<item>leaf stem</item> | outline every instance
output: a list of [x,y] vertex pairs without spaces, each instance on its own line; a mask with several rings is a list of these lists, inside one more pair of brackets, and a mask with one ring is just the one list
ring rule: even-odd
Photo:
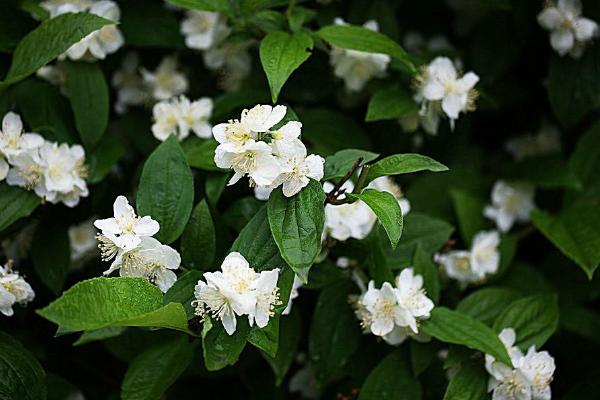
[[346,174],[340,179],[334,187],[327,195],[325,202],[327,205],[327,203],[335,205],[343,204],[349,202],[345,199],[339,200],[337,197],[345,192],[345,189],[341,189],[344,183],[350,179],[362,163],[364,159],[363,157],[359,157],[353,164]]

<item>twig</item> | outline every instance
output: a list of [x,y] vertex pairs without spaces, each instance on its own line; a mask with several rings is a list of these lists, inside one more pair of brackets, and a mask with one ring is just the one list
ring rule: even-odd
[[358,178],[357,183],[353,191],[354,194],[357,194],[361,192],[365,183],[368,174],[369,166],[370,165],[364,165],[362,169]]
[[338,182],[334,187],[327,195],[325,202],[327,205],[327,203],[336,205],[343,204],[347,201],[344,200],[338,200],[337,198],[339,194],[342,194],[341,189],[344,183],[350,179],[356,171],[362,162],[364,157],[359,157],[354,163],[350,169]]

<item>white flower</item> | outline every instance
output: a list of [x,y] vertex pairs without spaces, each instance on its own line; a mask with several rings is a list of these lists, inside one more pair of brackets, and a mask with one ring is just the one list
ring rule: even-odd
[[180,140],[185,139],[191,130],[199,137],[204,138],[209,138],[212,136],[211,131],[212,127],[208,121],[212,113],[213,101],[208,98],[202,98],[193,102],[182,95],[153,105],[153,117],[155,122],[152,126],[152,131],[157,140],[165,141],[172,133]]
[[[160,227],[158,223],[149,216],[140,217],[136,215],[134,209],[130,206],[125,196],[118,196],[113,205],[114,217],[105,219],[99,219],[94,222],[94,226],[102,231],[102,234],[110,239],[118,249],[128,251],[137,247],[141,242],[143,237],[151,237],[159,231]],[[111,254],[105,252],[102,257],[105,259]]]
[[4,157],[1,153],[0,156],[0,181],[4,180],[7,176],[9,171],[9,165],[4,158]]
[[151,89],[143,79],[138,70],[139,66],[139,59],[138,54],[130,51],[123,59],[120,68],[114,74],[112,78],[112,84],[115,88],[117,92],[117,99],[115,103],[115,109],[118,114],[124,114],[129,106],[136,106],[148,103],[151,97]]
[[550,384],[555,370],[554,359],[546,352],[537,352],[532,345],[525,356],[514,344],[516,339],[516,332],[511,328],[504,328],[499,336],[505,346],[514,366],[510,367],[498,361],[491,355],[485,354],[485,366],[490,376],[488,387],[488,391],[493,391],[493,400],[551,400],[551,394]]
[[384,282],[381,289],[376,289],[373,281],[370,281],[367,290],[360,300],[361,304],[369,314],[370,326],[370,330],[374,335],[383,336],[391,333],[395,325],[407,325],[407,311],[399,305],[396,292],[389,282]]
[[529,215],[535,206],[533,201],[534,195],[534,189],[531,185],[516,183],[508,183],[501,180],[495,183],[492,190],[492,204],[485,207],[484,212],[485,216],[495,221],[499,230],[503,232],[509,231],[515,222],[526,222],[530,220]]
[[169,246],[161,244],[159,241],[151,237],[142,237],[139,246],[132,250],[122,254],[122,263],[120,269],[120,275],[124,277],[137,277],[144,278],[158,286],[161,291],[166,293],[176,281],[177,277],[173,270],[178,269],[181,262],[181,258],[178,252]]
[[[68,144],[64,143],[60,145],[50,142],[45,142],[43,146],[39,148],[39,166],[41,167],[43,180],[43,197],[48,201],[54,204],[61,202],[67,206],[72,207],[76,206],[79,202],[80,197],[85,197],[89,194],[86,182],[84,178],[87,176],[87,169],[85,165],[85,152],[82,146],[78,145],[69,146]],[[40,194],[36,189],[36,193]]]
[[323,171],[324,159],[317,155],[308,155],[305,147],[301,141],[297,139],[289,140],[285,146],[279,146],[280,149],[278,154],[280,158],[282,171],[275,183],[275,187],[282,183],[282,189],[284,196],[290,197],[296,194],[303,188],[308,185],[310,178],[320,181],[323,176]]
[[183,93],[188,90],[188,81],[184,74],[177,70],[178,64],[175,57],[164,57],[154,73],[142,68],[141,73],[145,84],[149,87],[154,99],[159,101],[168,99]]
[[516,160],[523,160],[529,158],[546,155],[559,152],[561,148],[560,137],[559,131],[555,126],[545,122],[538,133],[534,135],[532,134],[520,136],[507,141],[505,148]]
[[558,52],[561,57],[568,53],[574,58],[579,58],[582,54],[586,44],[598,35],[598,26],[596,22],[587,18],[581,17],[582,9],[581,4],[579,0],[558,0],[555,6],[551,4],[542,11],[538,16],[538,21],[541,26],[547,30],[551,31],[550,38],[551,47]]
[[219,86],[228,91],[234,91],[238,90],[243,80],[248,76],[251,71],[251,58],[248,49],[252,43],[251,41],[232,40],[223,41],[218,45],[210,48],[203,53],[204,62],[207,68],[211,70],[219,71],[220,75]]
[[479,78],[475,73],[471,72],[459,77],[456,69],[451,60],[445,57],[437,57],[429,64],[417,78],[418,86],[418,92],[415,99],[423,104],[420,113],[422,117],[428,115],[435,120],[430,123],[437,126],[437,116],[432,117],[431,114],[437,114],[436,108],[441,105],[441,109],[449,119],[452,127],[461,112],[467,112],[474,109],[474,103],[476,96],[476,91],[473,89]]
[[36,76],[46,81],[55,86],[59,86],[63,94],[68,94],[66,89],[67,77],[66,72],[64,68],[62,63],[58,62],[53,65],[46,65],[40,68],[36,72]]
[[91,221],[87,220],[79,224],[70,226],[68,230],[68,234],[70,243],[71,255],[71,260],[78,260],[96,248],[96,231]]
[[300,369],[290,378],[289,385],[289,391],[299,393],[304,398],[313,399],[317,399],[321,397],[322,391],[321,387],[316,379],[315,374],[310,364],[308,364]]
[[254,194],[256,199],[258,200],[265,201],[269,199],[270,195],[274,189],[274,187],[272,186],[255,186],[254,189]]
[[[71,46],[66,52],[66,56],[72,60],[79,60],[83,58],[99,59],[103,59],[109,54],[116,52],[124,43],[124,39],[116,24],[104,26],[98,30],[91,33],[77,43]],[[87,12],[104,18],[112,21],[116,23],[120,23],[120,11],[119,7],[115,2],[106,0],[93,2],[90,8],[86,10]]]
[[471,259],[470,263],[472,272],[473,271],[480,279],[487,275],[496,273],[498,269],[500,261],[500,256],[498,247],[500,243],[500,234],[496,231],[482,231],[475,235],[472,242],[470,255]]
[[43,179],[43,173],[39,153],[37,150],[11,157],[11,163],[12,168],[8,171],[6,178],[7,183],[10,185],[22,187],[28,190],[33,190],[38,196],[43,198],[45,196],[46,192]]
[[474,282],[478,282],[481,278],[472,270],[471,261],[471,252],[466,250],[457,250],[435,255],[434,259],[436,263],[440,264],[447,275],[451,278],[460,282],[463,287],[466,287],[466,284]]
[[55,17],[59,15],[71,12],[72,13],[82,12],[88,10],[92,6],[93,2],[92,0],[46,0],[39,3],[39,5],[49,13],[51,18]]
[[14,313],[12,306],[16,303],[23,305],[33,300],[35,296],[35,294],[30,285],[26,282],[22,276],[12,270],[11,262],[9,261],[4,267],[0,266],[0,312],[6,316],[12,316]]
[[398,303],[406,312],[404,316],[404,322],[397,324],[403,327],[408,327],[416,334],[418,333],[417,320],[429,318],[430,313],[434,306],[433,302],[426,296],[423,287],[423,279],[421,275],[415,275],[413,268],[405,268],[396,278],[396,292]]
[[203,50],[207,50],[222,40],[229,35],[230,31],[222,17],[217,13],[204,11],[190,10],[186,12],[186,18],[182,21],[181,28],[181,32],[185,37],[186,46],[193,49]]
[[25,133],[23,130],[23,126],[21,118],[18,114],[9,111],[4,117],[2,121],[2,129],[0,132],[0,154],[3,154],[10,161],[11,158],[31,151],[40,147],[44,144],[44,139],[39,135],[35,133]]
[[393,178],[386,176],[382,176],[377,178],[370,182],[367,188],[371,188],[379,191],[391,193],[397,199],[401,209],[402,215],[405,216],[410,212],[410,204],[409,200],[404,197],[402,192],[400,186],[394,182]]
[[272,184],[281,172],[281,167],[279,161],[272,154],[272,149],[267,143],[250,140],[245,144],[242,152],[236,153],[224,151],[218,146],[215,152],[215,162],[218,167],[223,168],[232,168],[235,173],[230,180],[228,185],[233,185],[243,177],[247,175],[251,179],[251,183],[261,186],[268,186]]
[[279,304],[278,291],[277,287],[278,269],[256,273],[250,266],[245,258],[237,252],[232,252],[226,257],[221,266],[221,271],[204,273],[205,282],[200,280],[195,288],[195,300],[192,304],[196,309],[196,314],[203,317],[206,312],[214,318],[220,319],[226,332],[231,335],[235,332],[237,324],[236,316],[247,315],[251,324],[255,322],[260,327],[266,326],[269,319],[273,314],[273,307]]
[[298,289],[303,286],[303,283],[301,279],[296,275],[294,275],[294,281],[293,279],[292,289],[289,298],[288,303],[286,307],[282,313],[282,315],[288,315],[291,311],[293,303],[293,300],[299,296],[299,293]]
[[[371,53],[345,49],[335,48],[331,49],[330,62],[334,69],[334,75],[343,79],[347,90],[352,91],[360,91],[371,78],[384,76],[388,65],[391,59],[389,55],[378,53]],[[368,20],[363,26],[368,29],[374,31],[378,31],[379,27],[376,21]],[[333,22],[337,25],[349,25],[340,18],[336,18]]]
[[[350,238],[359,239],[364,239],[371,231],[376,221],[375,215],[369,207],[362,201],[356,201],[352,203],[338,205],[326,204],[325,209],[325,226],[324,233],[336,240],[344,241]],[[346,181],[342,187],[347,192],[351,192],[355,186],[349,181]],[[331,183],[325,182],[323,187],[327,194],[335,187]]]

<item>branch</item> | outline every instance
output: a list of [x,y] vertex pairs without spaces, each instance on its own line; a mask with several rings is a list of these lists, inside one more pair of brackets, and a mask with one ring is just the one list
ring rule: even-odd
[[343,193],[341,189],[344,183],[350,179],[359,167],[363,160],[363,157],[359,157],[354,163],[350,169],[338,182],[334,187],[327,195],[325,202],[327,205],[327,203],[336,205],[343,204],[347,201],[344,200],[338,200],[337,197]]

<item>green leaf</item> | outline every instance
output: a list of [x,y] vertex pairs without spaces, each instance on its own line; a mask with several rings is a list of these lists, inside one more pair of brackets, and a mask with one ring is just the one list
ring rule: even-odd
[[293,361],[295,355],[301,338],[301,333],[300,314],[297,312],[292,312],[291,314],[280,318],[279,325],[279,345],[275,357],[270,356],[264,352],[261,353],[273,370],[276,377],[276,385],[280,386]]
[[211,207],[215,208],[217,205],[219,198],[220,198],[229,178],[229,174],[223,173],[209,173],[206,178],[205,185],[205,192],[208,203]]
[[108,278],[100,277],[79,282],[63,293],[61,297],[36,313],[58,325],[62,330],[69,331],[91,330],[119,326],[133,326],[162,327],[188,332],[186,313],[180,304],[172,303],[163,307],[162,294],[158,288],[144,279],[138,278]]
[[576,174],[560,155],[548,155],[550,156],[535,157],[518,162],[511,166],[504,178],[507,180],[514,180],[529,183],[536,187],[549,189],[564,188],[578,190],[582,190],[582,184]]
[[46,224],[40,224],[34,236],[31,249],[32,262],[36,273],[42,282],[55,294],[59,294],[62,289],[71,266],[71,255],[69,238],[67,229],[56,221],[46,221]]
[[408,154],[398,154],[387,157],[378,161],[371,166],[367,175],[367,182],[382,176],[404,174],[427,170],[434,172],[448,171],[446,166],[426,156],[418,154],[406,153]]
[[365,381],[359,395],[358,400],[369,400],[373,399],[384,400],[416,400],[421,399],[421,387],[419,382],[415,377],[411,369],[410,358],[405,346],[404,348],[397,348],[381,361],[371,372]]
[[406,66],[411,73],[416,73],[416,68],[400,45],[382,33],[376,32],[363,27],[355,26],[329,25],[316,32],[317,35],[333,46],[341,48],[354,50],[373,53],[381,53],[386,54],[397,60]]
[[348,193],[345,195],[351,199],[359,199],[368,205],[375,214],[387,233],[388,237],[393,248],[396,248],[401,237],[403,222],[401,209],[397,200],[391,193],[378,191],[373,189],[367,189],[359,194],[354,194]]
[[494,323],[494,328],[498,333],[504,328],[513,328],[517,334],[516,344],[526,350],[529,346],[534,345],[539,349],[551,335],[555,332],[558,325],[559,317],[557,298],[552,295],[535,295],[516,300],[507,307],[502,314],[497,317]]
[[215,140],[212,139],[206,140],[195,139],[184,146],[184,150],[187,162],[192,167],[207,171],[223,171],[215,165],[214,158],[215,150],[219,143]]
[[449,383],[446,391],[443,400],[483,400],[488,398],[487,393],[488,374],[487,373],[481,364],[474,361],[467,361],[469,362],[462,363],[459,371],[452,378]]
[[166,305],[170,303],[180,303],[185,310],[188,319],[191,319],[194,315],[194,310],[191,304],[195,299],[194,293],[195,287],[200,279],[202,279],[202,271],[190,270],[179,276],[177,280],[169,290],[165,293],[163,302]]
[[38,361],[32,354],[17,341],[4,332],[0,332],[0,377],[0,398],[8,400],[16,399],[23,400],[46,400],[46,394],[45,373]]
[[336,152],[336,153],[327,157],[325,161],[323,181],[327,181],[342,178],[352,168],[354,164],[359,158],[363,159],[358,166],[362,166],[379,157],[379,154],[359,149],[345,149]]
[[124,154],[125,150],[120,141],[114,135],[105,135],[94,149],[88,153],[86,160],[90,171],[87,181],[91,184],[97,183],[103,180],[111,171],[114,166]]
[[461,235],[466,244],[470,245],[473,238],[477,233],[485,229],[487,222],[483,214],[483,210],[486,204],[486,201],[470,193],[455,189],[451,189],[450,193]]
[[597,176],[597,172],[600,168],[600,123],[596,123],[580,138],[569,160],[569,167],[574,172],[581,182],[585,193],[589,197],[593,198],[600,195],[600,181]]
[[14,186],[10,186],[5,183],[0,183],[0,209],[3,211],[0,214],[0,233],[14,222],[21,218],[25,217],[31,214],[40,203],[42,201],[34,193]]
[[410,92],[400,88],[384,88],[373,95],[369,101],[367,113],[365,120],[368,122],[374,121],[394,119],[398,119],[412,113],[417,112],[418,108]]
[[246,318],[238,318],[237,330],[232,335],[228,335],[221,324],[214,325],[209,318],[205,318],[203,330],[202,334],[204,359],[206,368],[210,371],[215,371],[236,363],[245,346],[247,337],[249,330],[249,326]]
[[13,54],[12,63],[4,81],[0,83],[0,87],[7,86],[25,78],[60,55],[89,34],[112,22],[99,16],[87,13],[68,13],[43,21],[38,27],[23,38],[19,43]]
[[111,338],[118,336],[124,332],[128,327],[119,326],[117,327],[110,327],[92,330],[84,331],[81,335],[73,344],[73,346],[78,346],[89,343],[103,340]]
[[160,223],[160,230],[155,237],[160,241],[167,244],[176,240],[182,233],[186,225],[193,207],[194,190],[192,173],[186,161],[182,150],[174,136],[171,136],[157,148],[146,160],[141,176],[137,197],[137,205],[138,213],[144,216],[149,215]]
[[185,8],[192,9],[207,11],[226,13],[229,12],[231,6],[229,0],[167,0],[168,3]]
[[216,237],[214,223],[207,202],[203,199],[195,208],[181,238],[181,242],[180,247],[183,264],[190,268],[202,270],[208,270],[212,267],[215,260],[216,246]]
[[271,91],[272,98],[272,102],[276,103],[281,89],[289,77],[311,54],[310,50],[313,48],[313,40],[308,34],[301,32],[297,32],[290,34],[286,32],[278,31],[268,33],[262,40],[260,46],[260,60],[267,77]]
[[542,210],[534,210],[531,214],[531,218],[536,228],[567,256],[577,263],[585,272],[590,280],[600,262],[600,208],[596,205],[581,204],[569,207],[558,215],[552,216]]
[[384,235],[384,229],[381,225],[377,225],[372,231],[368,238],[368,243],[370,243],[368,256],[367,258],[368,276],[374,281],[375,285],[379,287],[385,282],[393,283],[394,279],[394,274],[384,252],[384,249],[392,248],[388,245],[389,239],[386,232]]
[[326,288],[320,293],[314,313],[309,335],[309,354],[312,365],[315,371],[317,380],[324,382],[328,381],[340,368],[344,366],[357,349],[359,344],[361,334],[359,324],[348,302],[348,296],[352,287],[351,283],[347,281],[341,281]]
[[241,231],[238,237],[234,242],[231,248],[232,252],[236,251],[242,254],[256,271],[268,270],[276,268],[282,268],[286,265],[284,260],[281,258],[279,250],[273,238],[267,215],[267,206],[265,205],[258,210],[254,216]]
[[571,128],[576,124],[590,111],[596,107],[600,98],[600,45],[588,48],[580,59],[574,59],[570,57],[561,57],[554,55],[550,64],[548,80],[548,95],[552,109],[558,120],[567,128]]
[[433,261],[431,254],[424,250],[423,246],[417,243],[412,264],[415,273],[423,276],[424,286],[427,295],[436,305],[439,301],[441,288],[438,271],[436,266]]
[[108,124],[109,110],[109,100],[108,87],[102,69],[98,63],[80,62],[69,62],[64,63],[67,77],[67,88],[72,108],[74,113],[76,126],[83,143],[88,150],[94,148],[97,143],[101,140],[106,130]]
[[287,23],[286,17],[281,13],[276,11],[270,10],[265,10],[254,13],[249,20],[250,24],[263,31],[266,33],[272,33],[277,31],[281,31],[286,29]]
[[597,333],[600,332],[600,314],[585,307],[573,304],[565,305],[566,306],[561,305],[560,310],[560,324],[562,328],[568,331],[586,339],[595,344],[600,346],[600,338]]
[[[227,226],[238,232],[242,230],[247,224],[258,212],[264,206],[263,202],[258,200],[253,196],[247,196],[233,201],[223,214],[223,220]],[[278,250],[274,242],[273,243],[278,253]],[[265,219],[266,217],[266,207],[265,209]],[[270,233],[270,227],[269,229],[269,235]]]
[[321,250],[321,237],[325,219],[324,208],[325,194],[320,183],[312,178],[308,185],[297,194],[291,197],[285,197],[280,188],[272,192],[267,205],[269,224],[275,241],[281,253],[281,257],[287,262],[301,279],[306,283],[308,270]]
[[123,34],[125,40],[125,44],[132,47],[176,49],[181,49],[185,48],[184,40],[180,30],[180,24],[179,20],[173,11],[166,9],[162,4],[149,2],[143,5],[145,7],[139,7],[139,3],[134,0],[118,2],[122,12],[121,22],[119,26]]
[[443,342],[462,345],[471,349],[478,350],[491,355],[501,362],[507,365],[512,365],[510,358],[507,353],[506,349],[494,331],[489,327],[483,323],[465,314],[442,307],[437,307],[432,310],[430,318],[421,322],[421,330],[425,333]]
[[10,1],[3,7],[3,11],[0,15],[0,51],[5,52],[12,52],[22,38],[37,25],[30,15],[22,10],[17,9],[16,4],[11,6]]
[[479,320],[488,325],[492,325],[498,316],[514,301],[521,297],[519,293],[512,289],[500,287],[488,287],[474,291],[459,302],[456,309],[457,311]]
[[190,343],[186,337],[178,337],[177,339],[157,345],[148,349],[135,358],[127,370],[121,388],[121,399],[126,400],[158,400],[162,398],[164,393],[181,375],[192,361],[197,341]]

